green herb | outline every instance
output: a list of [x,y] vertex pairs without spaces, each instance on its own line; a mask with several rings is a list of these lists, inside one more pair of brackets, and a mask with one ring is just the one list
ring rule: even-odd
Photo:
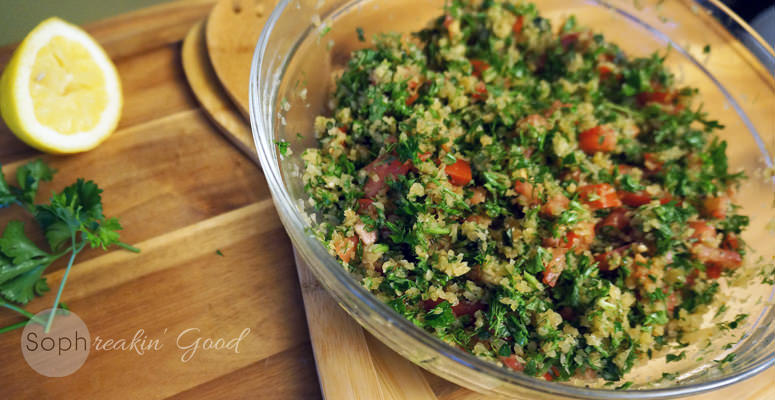
[[276,139],[275,144],[277,145],[278,149],[278,150],[282,156],[286,156],[288,152],[289,148],[289,143],[286,141],[282,140],[278,141]]
[[215,253],[219,256],[224,257],[224,255],[220,249],[216,249]]
[[667,354],[666,357],[666,362],[670,363],[671,362],[677,362],[685,359],[686,355],[685,351],[682,351],[681,353],[677,355],[671,354]]
[[356,30],[357,36],[359,41],[364,42],[365,42],[365,36],[364,31],[361,27],[357,27]]
[[[36,245],[25,233],[25,223],[13,220],[7,224],[0,239],[0,305],[20,313],[29,318],[30,314],[13,304],[25,304],[49,290],[45,280],[42,276],[47,267],[60,258],[69,254],[69,260],[54,302],[53,308],[59,307],[62,292],[77,254],[87,246],[104,249],[116,245],[135,252],[139,250],[120,241],[118,231],[122,229],[117,219],[105,217],[102,210],[101,190],[95,183],[81,179],[52,196],[49,204],[33,204],[40,182],[51,180],[55,171],[38,159],[19,168],[17,174],[18,186],[10,186],[0,171],[0,195],[4,200],[3,205],[18,203],[31,213],[42,230],[51,250],[45,251]],[[50,329],[55,313],[52,312],[46,324],[46,332]]]
[[711,46],[708,44],[706,44],[703,48],[703,53],[708,54],[709,54],[711,50]]

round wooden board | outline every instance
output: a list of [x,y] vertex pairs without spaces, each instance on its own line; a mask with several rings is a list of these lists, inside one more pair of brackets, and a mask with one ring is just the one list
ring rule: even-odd
[[249,109],[248,100],[248,95],[250,68],[255,47],[262,29],[277,2],[276,0],[220,0],[214,7],[207,21],[206,30],[206,44],[212,65],[219,80],[230,97],[237,105],[241,113],[247,118]]
[[229,139],[242,151],[257,163],[257,156],[251,130],[241,115],[236,110],[223,88],[219,83],[208,57],[204,34],[205,21],[201,21],[192,27],[184,39],[181,54],[182,65],[187,80],[195,96],[210,118],[223,134]]

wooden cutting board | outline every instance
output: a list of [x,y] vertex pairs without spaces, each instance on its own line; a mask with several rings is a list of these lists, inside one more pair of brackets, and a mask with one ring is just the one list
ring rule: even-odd
[[[0,335],[0,380],[3,398],[95,398],[128,399],[194,398],[223,399],[259,398],[274,399],[315,399],[320,394],[291,247],[273,207],[263,175],[255,165],[217,132],[188,89],[180,63],[180,42],[192,25],[209,14],[212,0],[192,0],[160,6],[86,26],[114,59],[123,83],[125,102],[121,123],[116,133],[104,144],[90,153],[66,157],[43,155],[23,145],[0,123],[0,160],[7,175],[27,161],[40,156],[60,171],[53,182],[42,185],[39,201],[80,177],[96,180],[103,188],[106,214],[120,217],[124,226],[123,239],[141,248],[143,253],[84,251],[71,273],[63,299],[88,325],[92,338],[131,340],[134,335],[159,340],[162,349],[153,351],[111,350],[93,351],[82,368],[67,378],[51,379],[37,374],[26,365],[20,353],[20,331]],[[200,337],[235,338],[247,328],[252,329],[239,346],[239,353],[201,349],[187,362],[181,361],[182,351],[175,346],[178,334],[196,328]],[[759,377],[706,398],[760,398],[772,398],[773,369]],[[422,373],[439,399],[473,399],[482,397],[429,374]],[[18,208],[0,210],[0,227],[15,218],[29,219]],[[47,277],[52,287],[60,282],[63,264],[52,266]],[[53,298],[50,294],[29,304],[28,309],[35,311],[48,307]],[[0,326],[19,321],[13,314],[0,311]],[[5,64],[13,47],[0,48],[0,69]],[[183,337],[182,345],[190,344],[197,336],[196,332]]]

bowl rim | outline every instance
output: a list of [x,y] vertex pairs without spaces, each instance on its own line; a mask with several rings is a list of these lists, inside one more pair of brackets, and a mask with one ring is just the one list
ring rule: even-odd
[[[260,67],[276,24],[292,0],[281,0],[271,14],[261,33],[254,52],[250,74],[249,101],[251,127],[260,162],[281,220],[293,243],[304,241],[312,247],[311,251],[295,246],[304,259],[314,255],[325,268],[310,268],[319,281],[323,275],[337,282],[341,288],[379,316],[383,322],[403,331],[417,346],[500,381],[548,394],[577,398],[611,399],[618,398],[641,399],[657,399],[694,395],[717,389],[739,382],[755,375],[775,364],[775,352],[738,372],[714,381],[688,384],[667,388],[624,390],[589,388],[542,380],[523,373],[519,373],[480,359],[469,353],[445,343],[411,323],[358,284],[342,266],[327,251],[320,241],[305,233],[309,224],[302,217],[284,183],[279,167],[277,152],[273,146],[274,124],[260,117],[266,113],[271,121],[277,101],[277,87],[261,88],[265,78],[275,79],[279,83],[296,51],[306,35],[297,38],[290,50],[280,61],[277,75],[267,78]],[[761,138],[742,109],[724,87],[688,52],[660,31],[637,17],[605,0],[591,0],[594,4],[606,8],[635,23],[669,43],[703,71],[725,95],[754,136],[768,166],[773,166],[772,161]],[[692,3],[709,10],[713,6],[724,15],[729,17],[763,47],[775,62],[775,52],[756,31],[719,0],[693,0]],[[355,1],[334,11],[329,17],[334,18],[355,6]],[[345,301],[335,289],[326,287],[341,306]],[[730,29],[711,13],[714,18],[726,31]],[[734,38],[747,47],[734,33]]]

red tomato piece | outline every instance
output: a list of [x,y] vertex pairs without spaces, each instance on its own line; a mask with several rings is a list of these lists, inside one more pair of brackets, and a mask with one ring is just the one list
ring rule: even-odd
[[477,187],[473,188],[473,193],[471,197],[468,202],[469,205],[474,205],[482,203],[486,201],[487,192],[485,188],[481,187]]
[[482,100],[486,98],[488,93],[484,82],[478,81],[474,88],[475,93],[472,94],[472,97],[477,100]]
[[620,231],[624,231],[628,227],[630,223],[630,219],[627,214],[627,210],[623,208],[615,208],[600,222],[598,224],[598,228],[607,227],[612,227]]
[[569,202],[568,198],[562,194],[558,194],[548,199],[542,206],[541,209],[541,213],[546,216],[558,216],[567,209]]
[[604,183],[581,186],[578,190],[580,195],[580,199],[588,206],[594,210],[621,206],[622,204],[614,188],[609,184]]
[[651,195],[650,195],[644,190],[638,192],[632,193],[634,192],[620,191],[618,195],[622,203],[628,206],[633,207],[638,207],[649,203],[652,199]]
[[666,307],[669,314],[672,315],[673,312],[675,308],[680,302],[680,301],[677,294],[674,290],[666,298]]
[[524,371],[524,365],[520,362],[517,359],[515,355],[513,355],[506,357],[501,357],[503,356],[498,357],[503,364],[509,368],[510,368],[515,371],[521,372]]
[[372,206],[373,202],[374,201],[368,198],[363,198],[358,200],[358,206],[359,204],[358,212],[362,214],[369,213],[374,207]]
[[470,62],[472,66],[473,70],[472,75],[476,76],[477,78],[481,78],[483,72],[490,68],[490,65],[486,62],[481,60],[475,59],[471,59]]
[[610,266],[609,259],[616,254],[620,256],[627,250],[629,249],[630,245],[625,245],[607,252],[595,255],[595,259],[598,263],[598,268],[602,271],[610,271]]
[[588,154],[593,154],[597,152],[610,152],[615,149],[617,140],[615,131],[611,127],[604,125],[591,128],[580,133],[578,139],[580,148]]
[[517,17],[515,22],[512,27],[512,32],[516,35],[520,35],[522,31],[524,23],[524,16],[521,15]]
[[427,311],[429,311],[444,301],[444,300],[440,299],[434,300],[424,300],[422,303],[423,308]]
[[656,172],[660,171],[664,163],[660,161],[657,155],[653,153],[644,153],[644,166],[647,170],[652,172]]
[[473,315],[476,311],[483,310],[487,307],[482,303],[478,302],[461,301],[456,306],[452,306],[452,310],[455,316],[457,317],[465,315]]
[[577,32],[573,33],[563,34],[560,38],[561,45],[567,50],[569,47],[577,42],[580,34]]
[[715,238],[716,234],[716,229],[712,226],[703,221],[691,221],[687,224],[693,231],[691,238],[696,239],[698,243],[712,244]]
[[461,159],[457,159],[457,161],[453,164],[445,166],[445,171],[449,177],[451,183],[458,186],[463,186],[470,182],[472,178],[472,173],[470,165],[468,162]]
[[723,270],[721,266],[717,264],[708,264],[706,267],[706,276],[711,279],[717,279],[721,277],[722,273]]
[[728,233],[724,238],[722,242],[722,247],[729,250],[738,250],[740,247],[740,245],[738,237],[733,233]]
[[452,23],[454,20],[449,14],[445,15],[445,18],[443,22],[443,25],[445,29],[449,29],[449,27]]
[[640,104],[643,105],[650,103],[657,103],[661,104],[666,105],[672,104],[677,95],[675,91],[671,91],[665,90],[659,86],[656,86],[652,92],[643,92],[637,95],[637,99]]
[[735,269],[742,265],[742,258],[738,252],[730,250],[717,248],[701,244],[696,244],[691,249],[692,253],[696,259],[708,265],[714,265],[726,269]]
[[530,204],[534,203],[538,194],[534,187],[531,183],[524,181],[516,180],[514,184],[514,190],[519,194],[527,199]]
[[599,76],[601,79],[605,79],[609,77],[613,71],[613,67],[612,69],[611,66],[604,64],[599,64],[597,67],[597,71]]
[[406,105],[408,106],[412,106],[416,101],[419,97],[419,93],[413,93],[415,94],[411,94],[406,100]]
[[721,196],[719,197],[709,197],[703,200],[702,209],[704,215],[713,218],[722,219],[726,218],[727,211],[729,207],[731,202],[729,198],[725,196]]
[[551,258],[546,264],[542,279],[543,283],[551,287],[555,286],[560,276],[566,265],[565,258],[566,249],[559,249],[555,248],[551,250]]
[[334,249],[338,256],[346,263],[350,261],[355,254],[358,242],[358,239],[355,235],[344,240],[336,245]]
[[[402,162],[394,157],[387,157],[381,156],[376,159],[363,168],[367,173],[368,177],[364,187],[364,191],[367,197],[373,197],[386,186],[386,182],[387,178],[394,179],[401,175],[405,175],[409,170],[411,166],[411,162]],[[372,174],[376,174],[378,178],[376,181],[371,178]]]

